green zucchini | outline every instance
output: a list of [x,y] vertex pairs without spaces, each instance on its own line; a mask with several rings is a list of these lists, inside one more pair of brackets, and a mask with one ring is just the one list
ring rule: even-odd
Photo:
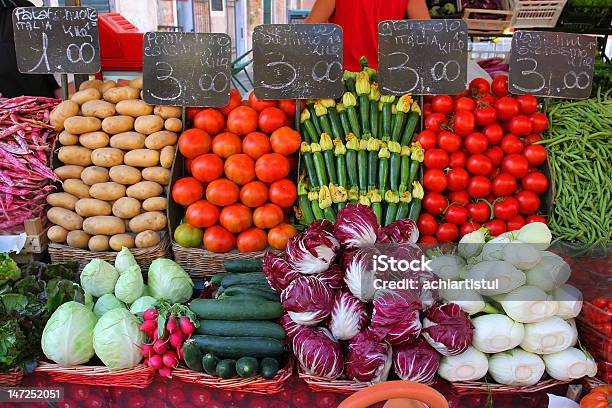
[[265,379],[270,379],[274,378],[277,374],[279,370],[279,363],[277,359],[269,357],[266,357],[261,360],[260,368],[262,377]]
[[220,272],[222,273],[217,273],[211,278],[210,283],[212,285],[217,287],[222,285],[221,284],[222,279],[230,274],[229,272]]
[[218,357],[235,358],[239,358],[243,356],[248,356],[260,358],[263,357],[273,357],[282,355],[284,348],[283,342],[277,339],[266,337],[234,337],[203,335],[194,335],[192,338],[203,353],[211,353]]
[[227,260],[223,262],[224,268],[226,272],[244,273],[245,272],[262,272],[262,261],[259,259],[234,259],[232,260]]
[[190,338],[183,344],[182,348],[183,358],[188,368],[195,371],[202,371],[203,368],[202,361],[203,356],[200,350],[194,342]]
[[236,376],[236,361],[233,359],[224,359],[219,362],[216,367],[216,375],[221,378],[228,379],[232,378]]
[[270,301],[280,301],[279,296],[272,289],[268,289],[260,287],[234,286],[226,289],[223,293],[230,296],[241,294],[247,294],[260,296]]
[[234,273],[230,274],[222,279],[221,285],[226,288],[237,285],[258,285],[256,284],[268,285],[265,275],[261,272],[252,272],[248,273]]
[[278,301],[251,301],[246,308],[244,302],[230,299],[196,299],[191,301],[189,308],[201,319],[236,320],[270,320],[280,318],[283,313],[282,307]]
[[407,145],[411,142],[416,126],[420,117],[420,111],[413,111],[408,112],[404,130],[403,132],[400,143],[402,146]]
[[[257,321],[253,320],[241,321],[213,320],[200,320],[200,326],[196,330],[196,334],[212,335],[217,336],[246,337],[268,337],[283,340],[286,336],[285,332],[279,324],[271,321]],[[248,307],[248,303],[245,303],[245,307]]]
[[343,140],[346,135],[345,135],[340,118],[340,116],[337,111],[335,107],[328,108],[328,113],[334,138],[334,139],[338,138]]
[[202,358],[201,364],[205,372],[210,375],[216,375],[216,367],[220,360],[211,353],[206,353]]
[[242,357],[237,360],[235,365],[237,374],[241,377],[245,378],[253,376],[257,374],[259,364],[256,358],[250,357]]

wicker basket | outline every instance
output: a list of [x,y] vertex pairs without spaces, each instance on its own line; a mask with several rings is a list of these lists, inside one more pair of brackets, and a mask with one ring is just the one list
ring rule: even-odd
[[19,369],[12,369],[7,373],[0,373],[0,387],[15,387],[20,385],[22,380],[24,376],[22,371]]
[[285,367],[281,369],[273,379],[268,380],[264,379],[260,376],[255,376],[247,378],[241,378],[223,379],[184,368],[178,368],[173,371],[173,377],[185,382],[213,388],[239,392],[245,392],[259,394],[274,394],[281,391],[285,382],[290,378],[293,372],[294,364],[293,357],[290,356]]
[[55,381],[76,384],[110,387],[145,388],[153,381],[156,371],[149,367],[140,364],[131,368],[112,371],[106,367],[100,366],[77,366],[65,368],[55,364],[41,361],[35,371],[46,373]]
[[[351,380],[332,379],[310,375],[305,373],[300,366],[298,370],[299,378],[306,382],[308,386],[312,391],[319,392],[330,392],[340,394],[351,394],[373,385],[371,382],[363,382]],[[434,384],[436,376],[434,379],[425,385]]]
[[553,379],[549,379],[530,386],[513,386],[475,381],[455,382],[451,382],[450,385],[453,391],[460,396],[465,395],[488,394],[519,394],[539,392],[553,387],[570,383],[567,381],[561,381]]
[[[54,243],[50,243],[48,249],[52,262],[63,262],[73,260],[78,261],[80,271],[93,259],[101,259],[113,263],[117,255],[117,252],[95,252],[71,247],[66,245]],[[158,258],[167,257],[169,253],[169,246],[170,240],[167,233],[158,244],[149,248],[134,248],[130,249],[140,267],[144,271],[148,270],[151,262]]]

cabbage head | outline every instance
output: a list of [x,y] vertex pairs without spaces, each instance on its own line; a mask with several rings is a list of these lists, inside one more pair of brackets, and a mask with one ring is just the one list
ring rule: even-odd
[[143,284],[143,291],[141,296],[150,296],[150,292],[148,287],[149,286],[145,284],[144,286]]
[[112,294],[114,290],[119,274],[115,268],[106,261],[99,259],[93,259],[84,267],[81,273],[80,278],[81,285],[84,290],[95,297],[100,297],[106,294]]
[[120,275],[127,271],[130,268],[134,266],[138,267],[139,272],[140,268],[137,263],[133,255],[130,250],[126,247],[122,247],[121,251],[116,256],[114,265],[116,269]]
[[89,310],[93,310],[94,304],[95,304],[95,300],[91,294],[86,292],[84,292],[84,304]]
[[126,308],[125,304],[119,300],[112,294],[107,294],[100,297],[96,302],[93,311],[97,318],[101,317],[110,310],[117,308]]
[[148,272],[148,285],[151,296],[157,299],[163,299],[171,303],[185,303],[192,297],[193,291],[193,283],[189,275],[184,271],[182,267],[172,260],[163,258],[160,258],[153,261]]
[[120,276],[115,285],[115,296],[120,300],[129,305],[142,296],[142,293],[144,285],[142,274],[139,266],[137,265],[131,267]]
[[71,301],[61,305],[50,317],[43,331],[41,342],[41,347],[46,357],[64,367],[68,367],[88,362],[94,356],[93,339],[94,326],[96,325],[96,317],[92,311],[86,306],[77,302]]
[[141,316],[146,310],[152,308],[157,303],[157,299],[150,296],[143,296],[138,299],[134,301],[130,308],[130,312],[135,315]]
[[117,308],[108,312],[101,317],[95,326],[93,333],[93,347],[96,354],[108,369],[114,370],[132,367],[139,363],[142,358],[140,348],[143,344],[145,340],[145,334],[139,330],[140,323],[137,317],[131,314],[127,309]]

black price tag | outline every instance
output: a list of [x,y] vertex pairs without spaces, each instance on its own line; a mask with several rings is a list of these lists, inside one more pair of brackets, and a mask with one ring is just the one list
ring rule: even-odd
[[217,33],[150,32],[144,34],[143,45],[143,98],[148,104],[183,106],[214,107],[221,107],[228,104],[231,78],[231,39],[227,34]]
[[514,94],[528,94],[549,97],[577,99],[588,98],[591,93],[596,45],[595,38],[587,35],[553,32],[517,31],[514,35],[512,40],[509,67],[509,91]]
[[436,19],[434,20],[389,20],[379,23],[378,30],[379,85],[381,94],[401,95],[407,93],[423,95],[442,94],[459,94],[467,88],[467,51],[468,33],[466,21],[456,19]]
[[87,7],[19,7],[13,10],[13,18],[14,39],[18,68],[21,73],[39,74],[46,73],[66,73],[93,74],[100,71],[100,54],[99,50],[98,17],[97,11],[93,8]]
[[344,93],[344,87],[342,82],[343,72],[343,47],[342,30],[340,26],[332,24],[274,24],[256,26],[253,35],[255,95],[261,99],[297,99],[338,98]]

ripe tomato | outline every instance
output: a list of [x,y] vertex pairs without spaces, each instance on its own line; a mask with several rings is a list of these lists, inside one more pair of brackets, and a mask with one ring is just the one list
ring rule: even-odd
[[468,211],[465,207],[455,204],[451,204],[446,211],[444,215],[447,222],[457,225],[460,225],[464,223],[468,220]]
[[180,205],[187,206],[201,199],[203,195],[204,191],[202,184],[199,181],[192,177],[184,177],[175,182],[172,188],[172,197],[175,202]]
[[502,173],[494,178],[492,183],[492,187],[493,195],[497,197],[505,196],[513,194],[518,188],[518,184],[516,178],[510,174],[506,173]]
[[520,215],[518,215],[513,218],[512,219],[507,221],[507,230],[509,231],[513,231],[518,230],[524,226],[525,224],[525,219]]
[[490,159],[486,156],[482,154],[475,154],[468,158],[467,161],[466,166],[469,173],[475,176],[485,176],[489,174],[493,169],[493,165]]
[[507,231],[507,227],[505,222],[499,219],[494,219],[484,224],[483,226],[488,229],[491,236],[497,236]]
[[245,154],[237,154],[230,156],[225,162],[224,167],[225,177],[239,185],[247,184],[255,179],[255,163],[252,158]]
[[256,208],[253,214],[253,223],[259,228],[265,229],[274,227],[278,225],[283,222],[284,216],[282,209],[277,205],[272,203],[268,203]]
[[241,141],[239,137],[235,134],[230,132],[224,132],[214,137],[212,143],[212,149],[215,154],[225,159],[235,154],[241,153]]
[[479,104],[490,105],[494,105],[495,103],[499,98],[495,96],[490,94],[485,94],[487,95],[484,95],[478,100]]
[[466,163],[467,157],[466,153],[462,151],[457,151],[450,154],[449,166],[452,168],[464,167]]
[[494,105],[498,115],[499,120],[503,121],[507,121],[519,113],[519,108],[518,104],[515,99],[510,96],[504,96],[497,100]]
[[467,188],[469,195],[473,198],[482,198],[487,196],[490,194],[492,186],[490,181],[487,177],[481,176],[476,176],[471,178],[468,184],[468,188]]
[[421,131],[417,137],[417,140],[420,144],[423,149],[428,150],[433,148],[436,146],[438,137],[437,137],[436,133],[431,130],[425,130]]
[[206,191],[206,199],[213,204],[222,207],[235,203],[239,197],[239,187],[232,181],[223,178],[221,179],[215,180],[208,184]]
[[479,229],[480,229],[480,224],[476,223],[472,221],[467,221],[469,222],[466,222],[461,225],[459,230],[462,237]]
[[434,245],[438,243],[437,239],[433,236],[421,236],[418,242],[424,244],[430,245]]
[[436,233],[436,237],[438,241],[443,243],[448,242],[454,241],[458,236],[459,232],[456,224],[449,223],[440,224]]
[[511,220],[513,218],[518,214],[519,210],[519,204],[518,200],[513,197],[505,197],[493,204],[494,210],[494,216],[499,219],[505,221]]
[[184,157],[192,159],[202,154],[210,152],[211,146],[211,138],[205,131],[195,128],[184,131],[180,136],[178,142],[179,150]]
[[468,212],[471,219],[476,222],[481,223],[488,221],[490,217],[491,213],[491,209],[486,201],[478,201],[480,202],[468,204],[467,207]]
[[250,209],[246,206],[239,203],[235,203],[223,208],[219,216],[219,223],[230,232],[235,233],[239,233],[246,230],[252,226],[252,214]]
[[470,202],[470,198],[469,194],[467,190],[461,190],[459,191],[452,191],[448,193],[449,202],[459,204],[463,206],[467,206]]
[[474,111],[475,121],[476,125],[483,127],[493,124],[497,118],[497,113],[494,107],[489,105],[480,107]]
[[444,130],[439,133],[438,138],[438,147],[449,153],[452,153],[459,150],[462,142],[461,137],[454,133],[449,131]]
[[[294,117],[296,113],[296,101],[293,99],[283,99],[278,101],[278,106],[286,115],[290,117]],[[302,111],[306,103],[302,100],[300,100],[300,112]]]
[[442,195],[438,193],[434,192],[427,192],[424,196],[422,203],[424,209],[429,213],[433,215],[440,215],[447,206],[447,199]]
[[440,132],[441,129],[446,129],[448,125],[448,121],[445,115],[440,113],[435,112],[425,117],[425,129],[429,129],[436,133]]
[[541,139],[540,135],[532,133],[524,138],[524,141],[525,145],[529,145],[536,142],[540,141]]
[[221,112],[216,109],[210,108],[198,112],[194,119],[193,123],[195,127],[203,130],[210,135],[216,135],[225,128],[226,121],[224,116]]
[[526,218],[526,223],[530,223],[539,222],[546,224],[547,224],[547,220],[545,217],[538,215],[531,215]]
[[272,151],[270,142],[270,138],[265,134],[260,132],[252,132],[245,136],[242,142],[242,148],[243,152],[250,156],[252,159],[256,160],[263,155]]
[[199,228],[207,228],[217,223],[219,216],[219,209],[214,205],[205,200],[199,200],[188,206],[185,214],[186,220],[192,226]]
[[230,112],[227,118],[227,127],[229,131],[239,136],[243,136],[256,130],[258,125],[258,112],[247,106],[239,106]]
[[475,100],[471,98],[464,96],[463,96],[456,99],[454,107],[455,112],[456,111],[465,110],[469,111],[473,111],[475,110],[477,105]]
[[431,107],[431,103],[427,102],[423,104],[423,108],[422,113],[424,116],[425,117],[429,116],[433,112]]
[[197,114],[199,112],[205,108],[199,107],[187,107],[186,110],[186,117],[187,121],[192,122]]
[[517,115],[510,119],[508,123],[508,128],[509,132],[517,136],[521,137],[526,136],[532,132],[532,126],[529,117],[522,115]]
[[287,121],[287,116],[283,111],[278,108],[274,107],[267,107],[259,113],[258,121],[258,125],[260,130],[267,133],[271,133],[280,128],[286,125]]
[[457,168],[450,170],[447,174],[448,187],[449,191],[456,191],[465,190],[468,185],[470,177],[469,173],[463,168]]
[[489,93],[490,88],[490,84],[489,83],[486,79],[482,78],[474,78],[469,84],[468,89],[475,95],[483,95]]
[[449,114],[453,111],[454,107],[454,102],[452,97],[448,95],[435,95],[432,100],[432,111],[444,114],[444,115]]
[[422,235],[434,235],[438,228],[438,224],[435,218],[431,214],[423,213],[419,215],[417,221],[417,225],[419,230]]
[[447,181],[445,173],[439,169],[429,169],[424,173],[423,180],[423,185],[428,191],[441,192],[445,190],[447,186]]
[[458,111],[455,113],[453,125],[455,133],[461,136],[466,136],[474,131],[475,123],[475,118],[474,114],[470,111]]
[[238,90],[234,88],[230,89],[230,99],[227,105],[219,109],[222,114],[226,117],[227,117],[232,110],[238,107],[242,104],[241,96]]
[[507,173],[509,173],[515,177],[521,179],[527,175],[529,171],[529,164],[525,156],[518,154],[512,154],[505,157],[502,162],[502,170]]
[[268,187],[263,182],[259,181],[253,181],[246,184],[241,188],[240,193],[240,201],[247,206],[251,208],[259,207],[265,203],[268,199]]
[[493,146],[486,150],[484,154],[490,159],[494,167],[496,167],[500,165],[502,161],[504,156],[504,152],[502,150],[499,146]]
[[271,202],[278,205],[282,208],[291,208],[297,199],[297,192],[295,184],[291,180],[287,179],[282,179],[271,183],[269,190],[269,197]]
[[508,93],[508,75],[499,75],[494,78],[492,82],[491,87],[492,92],[495,96],[502,97],[506,96]]
[[525,115],[530,115],[536,112],[538,103],[536,97],[532,95],[519,95],[515,99],[519,106],[519,110],[520,114]]
[[431,168],[444,169],[449,163],[449,157],[447,152],[443,150],[439,149],[430,149],[425,152],[424,159],[424,163],[427,168]]
[[301,137],[299,133],[293,129],[287,126],[283,126],[273,132],[270,138],[270,143],[273,151],[280,154],[287,156],[292,154],[299,150],[301,143]]
[[277,101],[275,100],[263,100],[259,99],[255,96],[254,91],[251,91],[248,98],[248,103],[250,107],[258,112],[260,112],[269,107],[275,107]]
[[535,167],[541,165],[546,159],[546,150],[543,146],[539,145],[535,145],[531,144],[525,148],[522,154],[526,157],[530,165]]
[[196,157],[191,161],[190,170],[193,177],[202,183],[206,183],[220,178],[223,174],[223,161],[217,154],[207,153]]
[[234,248],[236,244],[236,239],[234,235],[226,229],[218,224],[209,228],[207,228],[204,234],[203,241],[204,247],[209,251],[217,253],[224,253],[228,252]]
[[501,141],[500,146],[504,153],[508,155],[513,154],[518,154],[523,151],[524,145],[522,141],[516,136],[512,134],[507,134],[509,135],[504,136]]
[[539,172],[533,172],[524,177],[521,181],[522,189],[533,192],[539,195],[544,193],[548,190],[549,184],[547,177],[543,174]]
[[546,115],[543,113],[535,113],[529,116],[529,117],[532,127],[532,132],[537,134],[542,132],[546,129],[548,125],[548,121]]
[[293,226],[289,224],[283,223],[269,230],[267,236],[267,240],[270,246],[276,249],[281,250],[285,250],[288,240],[297,235],[297,230]]
[[290,163],[286,157],[277,153],[269,153],[263,155],[257,159],[255,166],[255,172],[258,179],[264,182],[269,183],[285,178],[289,175],[290,169]]
[[483,133],[487,138],[490,145],[495,145],[499,144],[503,137],[503,131],[502,127],[498,124],[494,124],[487,126],[483,129]]
[[531,215],[536,214],[540,207],[540,200],[537,194],[531,191],[524,190],[518,193],[514,196],[518,202],[519,209],[519,213],[526,215]]
[[487,137],[483,134],[478,132],[474,132],[467,136],[464,141],[464,146],[470,154],[475,154],[484,153],[487,149],[488,145],[488,141]]

